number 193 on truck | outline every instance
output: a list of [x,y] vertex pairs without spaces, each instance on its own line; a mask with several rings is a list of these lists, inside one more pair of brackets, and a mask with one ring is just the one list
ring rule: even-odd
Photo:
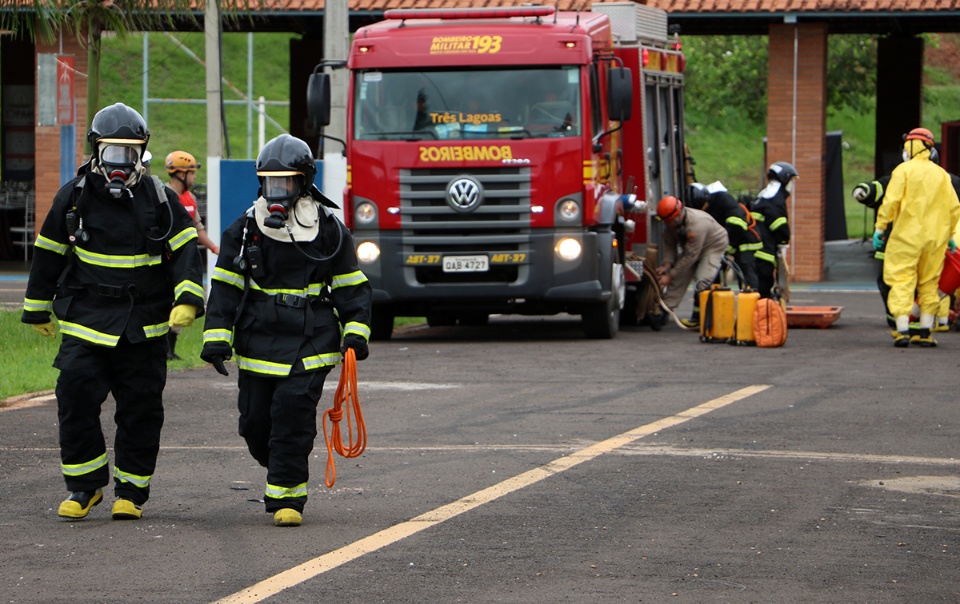
[[[635,294],[643,273],[630,258],[643,254],[651,228],[645,202],[683,191],[683,58],[677,37],[668,35],[664,11],[630,3],[595,4],[591,12],[557,12],[549,6],[444,10],[402,9],[385,11],[385,20],[357,30],[348,57],[345,223],[353,232],[361,267],[374,287],[372,338],[389,339],[396,316],[425,316],[430,324],[485,324],[491,313],[540,315],[562,313],[580,315],[587,338],[611,338],[636,316]],[[308,86],[308,108],[315,123],[329,125],[329,75],[318,68]]]

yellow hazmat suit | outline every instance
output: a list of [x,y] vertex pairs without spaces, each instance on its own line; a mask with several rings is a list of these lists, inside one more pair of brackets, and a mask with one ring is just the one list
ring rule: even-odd
[[921,328],[930,328],[939,305],[938,282],[943,267],[945,251],[960,218],[960,203],[947,172],[930,160],[930,152],[920,140],[907,140],[904,145],[905,156],[911,158],[894,169],[875,223],[875,230],[883,233],[891,222],[893,227],[887,243],[884,261],[884,280],[891,289],[888,299],[889,310],[896,320],[898,332],[906,331],[915,291],[919,302]]

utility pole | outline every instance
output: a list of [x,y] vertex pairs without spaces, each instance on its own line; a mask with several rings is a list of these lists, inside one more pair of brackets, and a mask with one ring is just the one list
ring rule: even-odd
[[[206,0],[205,7],[204,29],[205,33],[207,133],[207,228],[212,240],[219,246],[221,229],[220,178],[220,161],[222,157],[221,74],[220,45],[220,21],[219,0]],[[215,254],[208,254],[208,274],[211,274],[216,258]]]
[[[349,12],[347,0],[326,0],[324,11],[324,47],[323,58],[328,61],[346,60],[349,42]],[[342,194],[346,186],[346,159],[339,143],[321,137],[321,147],[323,151],[323,189],[325,194],[342,206]],[[346,106],[348,86],[347,73],[345,69],[332,69],[331,74],[331,122],[324,133],[342,140],[346,140]]]

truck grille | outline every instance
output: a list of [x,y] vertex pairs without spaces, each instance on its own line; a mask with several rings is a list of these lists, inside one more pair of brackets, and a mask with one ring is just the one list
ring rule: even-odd
[[[428,169],[402,170],[400,174],[401,220],[403,249],[405,253],[461,254],[515,252],[530,252],[530,168],[489,168],[470,171],[468,175],[477,180],[483,188],[483,203],[471,212],[456,211],[447,203],[447,186],[453,179],[467,174],[462,170]],[[457,274],[444,274],[441,267],[420,267],[416,269],[417,280],[422,283],[481,282],[490,283],[509,283],[517,280],[518,266],[492,266],[490,271],[483,273]]]

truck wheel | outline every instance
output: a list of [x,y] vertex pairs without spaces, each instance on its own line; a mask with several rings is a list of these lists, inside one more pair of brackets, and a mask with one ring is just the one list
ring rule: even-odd
[[376,341],[385,341],[391,339],[394,325],[394,316],[389,310],[375,306],[372,310],[371,325],[371,335],[370,339]]
[[611,339],[615,337],[619,328],[620,320],[620,312],[626,296],[626,284],[623,264],[615,257],[611,267],[611,290],[612,294],[609,300],[594,304],[582,313],[582,324],[586,337],[592,339]]

